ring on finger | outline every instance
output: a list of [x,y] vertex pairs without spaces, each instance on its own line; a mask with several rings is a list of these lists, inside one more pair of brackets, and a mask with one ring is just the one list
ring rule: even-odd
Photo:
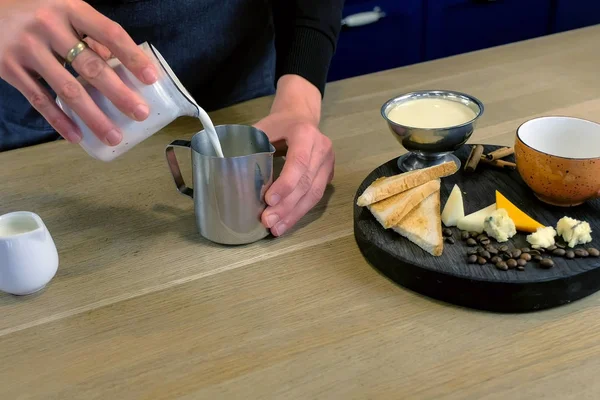
[[70,64],[74,61],[76,57],[80,54],[86,49],[89,47],[85,41],[79,41],[74,47],[69,50],[65,58],[66,62]]

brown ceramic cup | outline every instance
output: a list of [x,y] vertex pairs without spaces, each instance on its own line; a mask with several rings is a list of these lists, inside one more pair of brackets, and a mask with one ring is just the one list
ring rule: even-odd
[[532,119],[522,124],[517,130],[515,145],[515,155],[518,172],[524,181],[540,200],[548,204],[567,207],[579,205],[590,199],[600,197],[600,124],[582,119],[569,117],[553,116]]

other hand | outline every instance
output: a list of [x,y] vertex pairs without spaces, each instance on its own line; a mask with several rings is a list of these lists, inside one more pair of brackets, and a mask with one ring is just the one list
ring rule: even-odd
[[286,160],[280,176],[273,183],[266,193],[265,198],[268,206],[263,213],[261,218],[264,225],[269,228],[274,236],[280,236],[293,226],[311,209],[320,201],[327,186],[334,177],[334,154],[331,140],[321,133],[314,121],[290,110],[273,112],[265,118],[258,122],[255,126],[265,132],[274,146],[280,150],[287,148]]
[[120,25],[100,14],[93,7],[81,0],[3,0],[0,4],[0,77],[19,90],[60,135],[69,141],[76,143],[81,140],[81,133],[74,123],[62,112],[49,93],[35,77],[41,77],[74,112],[79,116],[98,138],[109,145],[117,145],[122,139],[122,134],[114,124],[96,105],[78,80],[72,76],[59,60],[66,57],[69,51],[86,35],[90,38],[90,48],[86,49],[73,60],[72,66],[79,75],[102,93],[123,113],[138,121],[145,120],[149,114],[149,107],[141,98],[127,87],[105,61],[112,53],[143,83],[152,84],[157,80],[157,72],[150,60],[123,29]]

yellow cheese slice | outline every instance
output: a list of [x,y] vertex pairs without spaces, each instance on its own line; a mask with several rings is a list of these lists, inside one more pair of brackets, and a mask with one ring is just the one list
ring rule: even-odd
[[498,209],[502,208],[506,210],[509,216],[515,224],[516,230],[519,231],[533,233],[539,228],[544,227],[543,225],[532,218],[518,208],[507,199],[498,191],[496,189],[496,205]]

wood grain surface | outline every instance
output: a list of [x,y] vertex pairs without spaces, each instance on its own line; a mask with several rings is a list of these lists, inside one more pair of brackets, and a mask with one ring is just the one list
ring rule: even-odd
[[[563,257],[552,257],[555,264],[551,269],[540,268],[536,262],[529,262],[524,271],[513,270],[499,271],[493,264],[481,265],[467,263],[466,253],[469,248],[460,238],[460,230],[452,228],[455,244],[445,244],[442,256],[436,258],[390,229],[384,229],[367,208],[356,206],[356,200],[376,178],[400,174],[395,158],[379,167],[367,176],[356,192],[354,208],[354,230],[357,243],[366,259],[388,277],[398,283],[422,294],[463,306],[499,312],[527,312],[567,304],[600,290],[600,258],[594,257],[567,259]],[[511,171],[492,168],[481,163],[473,173],[465,174],[462,169],[456,173],[441,180],[440,195],[442,209],[454,185],[458,185],[463,193],[465,213],[469,214],[495,203],[495,191],[502,193],[511,202],[543,225],[556,227],[558,220],[565,216],[588,222],[595,234],[592,242],[577,248],[600,247],[600,238],[596,232],[600,232],[600,198],[576,207],[568,208],[550,207],[541,202],[525,184],[516,170]],[[526,234],[519,232],[505,244],[512,250],[531,246],[526,242]],[[465,166],[471,146],[465,145],[454,153]],[[485,155],[501,147],[486,145],[483,150]],[[514,163],[514,156],[505,159]]]
[[[175,139],[189,139],[202,127],[195,121],[182,118],[110,164],[94,161],[78,147],[62,141],[0,154],[0,214],[18,210],[36,211],[45,221],[57,244],[61,263],[56,277],[42,293],[24,298],[0,294],[0,399],[433,399],[595,399],[600,391],[600,321],[600,296],[593,295],[572,304],[537,313],[514,315],[479,312],[441,303],[397,286],[368,265],[353,238],[353,197],[362,180],[378,166],[405,152],[390,135],[378,111],[383,101],[409,90],[438,88],[464,91],[484,101],[486,110],[471,141],[501,145],[512,144],[516,127],[533,116],[562,114],[597,120],[600,113],[600,82],[598,78],[600,27],[594,27],[337,82],[327,87],[321,129],[332,139],[336,153],[336,175],[324,198],[295,228],[283,237],[234,248],[213,245],[197,236],[192,202],[176,192],[163,155],[165,145]],[[262,98],[212,113],[215,123],[253,123],[268,113],[271,98]],[[181,153],[182,171],[190,177],[189,155]]]

